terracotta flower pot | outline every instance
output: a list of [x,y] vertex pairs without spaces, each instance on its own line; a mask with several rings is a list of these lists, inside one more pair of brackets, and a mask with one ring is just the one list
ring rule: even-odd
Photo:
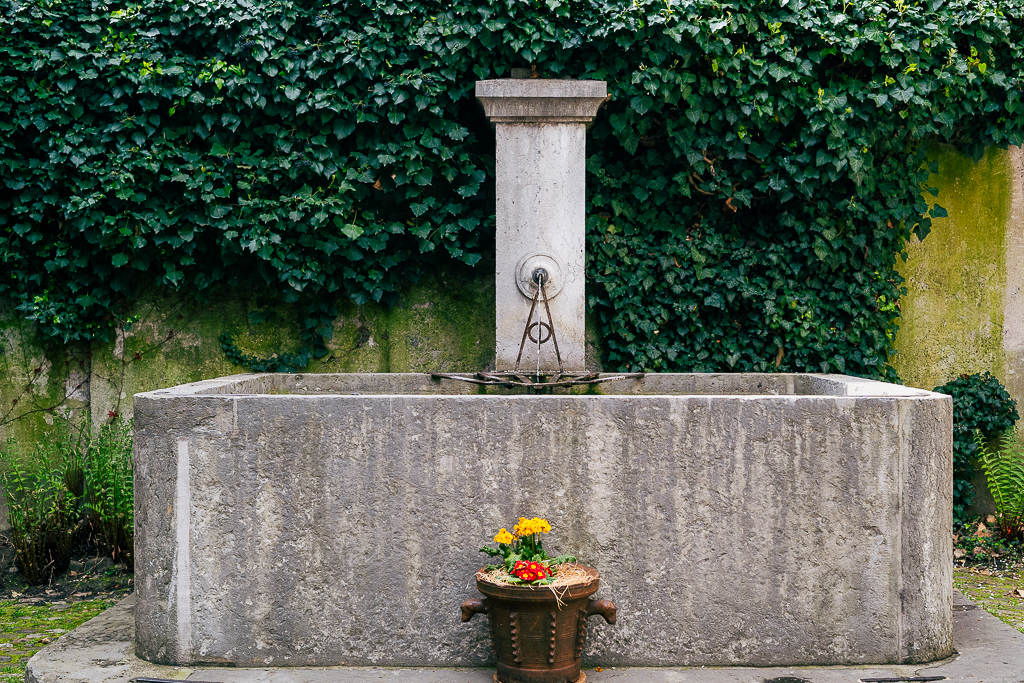
[[616,606],[608,600],[594,600],[591,596],[598,590],[600,582],[598,570],[588,567],[582,567],[590,577],[589,581],[558,590],[558,600],[549,586],[529,586],[499,585],[477,578],[477,589],[487,597],[467,600],[461,606],[462,622],[468,622],[476,613],[485,613],[488,617],[492,643],[497,655],[496,680],[502,683],[575,683],[585,679],[580,670],[581,656],[586,636],[586,619],[593,614],[601,614],[610,625],[616,622]]

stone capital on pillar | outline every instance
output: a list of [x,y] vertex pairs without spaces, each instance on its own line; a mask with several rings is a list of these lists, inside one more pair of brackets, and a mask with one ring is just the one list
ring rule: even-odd
[[[565,371],[585,370],[585,152],[586,126],[593,120],[607,94],[606,82],[533,79],[477,81],[476,95],[496,129],[496,370],[512,371],[519,360],[520,370],[558,371],[555,342]],[[530,317],[537,286],[530,277],[541,268],[549,279],[545,287],[550,306],[538,305]],[[546,329],[548,308],[554,328],[554,339],[550,339]],[[527,322],[536,326],[524,338]],[[520,359],[520,345],[527,339]]]
[[545,79],[500,79],[500,80],[477,81],[475,93],[491,123],[591,123],[607,96],[606,82]]

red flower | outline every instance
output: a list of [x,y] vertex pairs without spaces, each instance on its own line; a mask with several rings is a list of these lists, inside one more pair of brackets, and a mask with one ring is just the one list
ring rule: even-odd
[[544,579],[550,577],[550,572],[545,566],[540,563],[535,561],[530,562],[519,561],[515,565],[511,573],[522,581],[527,583]]

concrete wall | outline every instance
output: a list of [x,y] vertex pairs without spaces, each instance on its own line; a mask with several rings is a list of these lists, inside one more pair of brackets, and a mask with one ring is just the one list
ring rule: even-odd
[[951,654],[952,517],[951,399],[878,382],[776,375],[656,375],[601,386],[602,395],[515,396],[409,374],[284,377],[280,375],[214,381],[136,396],[137,653],[162,663],[229,662],[239,665],[484,665],[492,657],[484,620],[459,624],[458,604],[475,593],[470,578],[487,560],[477,549],[520,515],[547,517],[555,527],[547,548],[576,554],[603,573],[600,594],[619,605],[617,626],[593,624],[587,659],[606,665],[787,665],[931,661]]
[[909,259],[899,267],[909,293],[901,299],[900,329],[896,339],[897,354],[893,362],[904,382],[910,386],[931,389],[963,374],[992,371],[1024,409],[1024,154],[1019,147],[1004,151],[991,149],[977,165],[947,145],[935,147],[931,157],[939,162],[939,172],[930,178],[927,186],[939,188],[937,202],[949,211],[949,217],[934,219],[932,231],[923,242],[913,238],[907,249]]

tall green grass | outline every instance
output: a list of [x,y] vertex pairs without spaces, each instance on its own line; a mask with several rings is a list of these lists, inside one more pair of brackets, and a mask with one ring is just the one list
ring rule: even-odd
[[67,570],[76,535],[81,527],[81,488],[76,488],[76,473],[81,471],[81,447],[83,443],[82,432],[69,429],[70,425],[60,424],[51,440],[37,444],[33,452],[26,452],[11,441],[0,453],[4,468],[0,476],[7,502],[16,561],[27,581],[34,584],[44,583],[53,575]]

